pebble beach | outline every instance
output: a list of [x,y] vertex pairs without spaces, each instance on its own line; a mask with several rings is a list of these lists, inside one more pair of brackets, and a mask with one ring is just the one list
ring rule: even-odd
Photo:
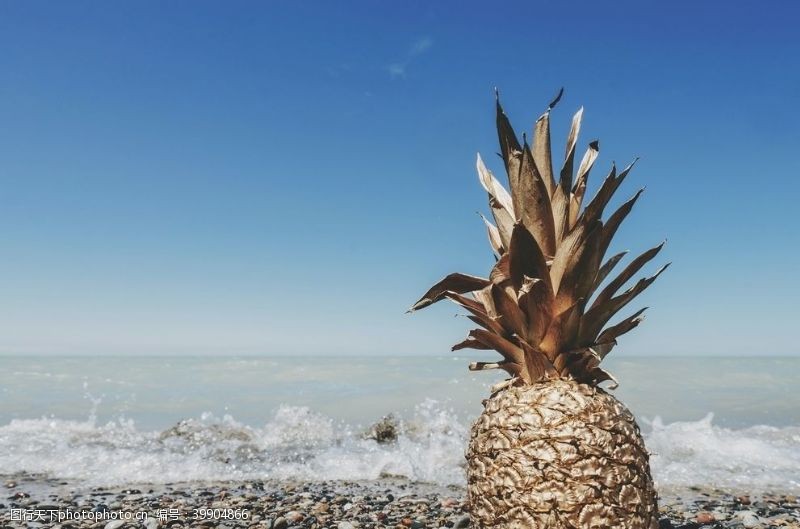
[[[23,474],[3,477],[0,526],[7,528],[37,527],[59,529],[100,528],[104,529],[169,527],[175,529],[190,528],[251,529],[332,528],[343,529],[396,528],[470,528],[469,511],[463,487],[444,487],[390,478],[367,482],[327,481],[302,483],[259,481],[205,483],[177,483],[152,486],[145,484],[120,488],[82,488],[76,483]],[[661,529],[726,528],[800,528],[800,505],[796,496],[788,494],[762,494],[757,496],[727,493],[721,490],[694,488],[660,493]]]

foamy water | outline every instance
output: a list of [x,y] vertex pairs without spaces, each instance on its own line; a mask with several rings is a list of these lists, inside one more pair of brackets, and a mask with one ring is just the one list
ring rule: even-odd
[[[116,362],[116,378],[107,369],[112,363],[74,370],[80,363],[58,366],[58,360],[47,366],[49,377],[36,360],[17,360],[15,383],[5,382],[0,410],[7,418],[0,427],[0,474],[41,473],[94,485],[232,479],[372,480],[389,475],[443,485],[464,485],[464,452],[470,422],[480,410],[480,401],[491,381],[463,371],[464,360],[447,359],[407,383],[412,389],[405,392],[398,371],[419,362],[430,366],[430,359],[348,360],[351,369],[372,382],[361,385],[335,371],[336,361],[329,359],[305,373],[320,387],[312,392],[302,369],[280,381],[264,376],[277,368],[259,369],[273,360],[170,360],[172,368],[163,367],[168,362],[152,360],[174,379],[170,390],[160,389],[160,381],[145,382],[134,369],[120,376],[120,362]],[[734,399],[727,406],[717,406],[718,417],[692,409],[676,410],[675,400],[659,394],[651,377],[649,391],[640,393],[632,382],[623,398],[639,417],[652,457],[653,474],[659,486],[710,486],[753,491],[774,490],[800,492],[800,427],[791,416],[775,414],[776,407],[797,404],[797,393],[787,393],[779,375],[768,374],[781,393],[775,396],[771,413],[747,415],[740,410],[758,410],[753,402]],[[401,417],[401,434],[396,443],[380,444],[362,436],[368,425],[388,412]],[[642,375],[643,366],[627,358],[616,366],[623,385],[628,375]],[[641,413],[661,397],[664,417],[689,420],[668,420]],[[708,402],[718,402],[723,384],[709,386]],[[250,375],[219,372],[223,365],[238,373],[242,366],[244,361]],[[263,376],[257,387],[250,384],[253,371]],[[279,384],[295,385],[295,395]],[[187,374],[207,373],[206,377],[181,377]],[[213,385],[220,379],[237,383]],[[39,395],[34,402],[22,398]],[[29,417],[18,416],[27,408]]]

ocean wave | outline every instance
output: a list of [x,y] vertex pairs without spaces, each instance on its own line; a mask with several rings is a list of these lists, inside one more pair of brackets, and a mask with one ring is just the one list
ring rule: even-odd
[[[50,418],[14,420],[0,428],[0,474],[35,473],[65,479],[76,479],[93,486],[138,483],[162,483],[197,480],[275,479],[282,480],[372,480],[389,475],[441,485],[464,485],[464,451],[468,438],[468,425],[459,421],[452,410],[431,399],[417,405],[413,415],[398,424],[399,436],[391,443],[379,443],[365,436],[363,430],[327,417],[306,407],[283,405],[274,410],[271,420],[261,426],[244,425],[230,416],[218,417],[208,414],[184,420],[164,431],[142,431],[130,420],[120,419],[99,425],[94,417],[82,422]],[[756,491],[779,490],[800,491],[800,428],[758,426],[736,430],[714,426],[712,414],[699,421],[665,424],[658,418],[643,422],[654,476],[658,486],[708,486]]]
[[726,489],[763,491],[776,490],[800,491],[800,427],[786,427],[780,428],[760,425],[742,429],[723,428],[713,424],[713,414],[709,413],[705,418],[697,421],[664,424],[658,416],[650,424],[651,429],[646,438],[646,445],[652,454],[651,461],[652,471],[658,484],[673,486],[685,486],[708,485]]

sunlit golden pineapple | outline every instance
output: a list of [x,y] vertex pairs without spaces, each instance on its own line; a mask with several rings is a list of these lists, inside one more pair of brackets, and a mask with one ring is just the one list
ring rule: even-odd
[[491,245],[497,259],[487,279],[454,272],[432,287],[410,310],[421,309],[447,297],[465,309],[477,327],[452,350],[468,348],[498,351],[501,361],[471,363],[470,370],[504,369],[510,378],[495,386],[472,430],[468,452],[468,496],[473,525],[482,528],[599,528],[650,529],[658,526],[656,496],[650,473],[648,455],[632,413],[597,384],[614,379],[599,366],[620,336],[640,324],[644,308],[608,327],[611,318],[654,281],[667,266],[620,292],[633,276],[661,250],[660,244],[632,260],[614,279],[606,280],[626,252],[604,258],[614,234],[639,197],[640,191],[603,220],[603,211],[633,165],[618,172],[613,165],[594,198],[583,206],[589,173],[598,154],[598,142],[592,142],[575,171],[575,151],[583,110],[575,113],[567,140],[563,164],[557,176],[553,174],[549,113],[562,96],[561,92],[534,125],[533,146],[519,140],[497,100],[497,125],[501,154],[508,177],[510,194],[477,157],[479,180],[487,192],[494,223],[484,218]]

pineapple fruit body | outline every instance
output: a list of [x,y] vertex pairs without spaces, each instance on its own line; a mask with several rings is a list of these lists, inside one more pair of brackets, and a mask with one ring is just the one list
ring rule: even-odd
[[513,386],[500,391],[484,401],[484,411],[472,428],[468,453],[468,494],[473,527],[486,528],[566,529],[570,528],[639,529],[654,529],[658,527],[656,495],[650,475],[648,454],[633,415],[615,398],[599,388],[564,378],[525,386]]

